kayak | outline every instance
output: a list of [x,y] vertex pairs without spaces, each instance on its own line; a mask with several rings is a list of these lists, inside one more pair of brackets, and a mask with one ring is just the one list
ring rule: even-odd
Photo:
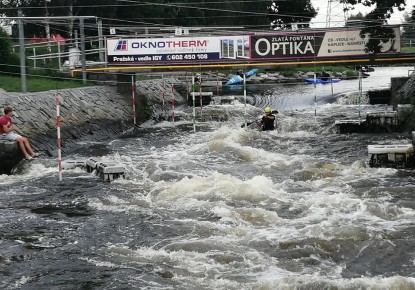
[[338,78],[331,78],[327,79],[315,78],[317,79],[311,78],[305,78],[306,83],[311,83],[309,84],[318,83],[324,84],[327,83],[336,83],[342,80]]
[[258,69],[253,69],[249,71],[245,73],[244,73],[246,77],[249,77],[257,73]]
[[[242,77],[238,75],[232,75],[232,76],[225,85],[229,85],[238,84],[243,82],[243,77]],[[253,69],[249,71],[244,73],[244,74],[246,77],[247,78],[257,73],[258,69]]]
[[242,82],[243,82],[243,78],[241,76],[237,75],[233,75],[226,83],[225,85],[229,85],[238,84]]

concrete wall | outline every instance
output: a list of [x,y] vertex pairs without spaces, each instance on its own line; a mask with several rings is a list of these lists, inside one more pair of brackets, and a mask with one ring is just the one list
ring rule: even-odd
[[400,89],[397,89],[397,93],[392,95],[392,103],[390,103],[396,107],[398,103],[399,104],[409,104],[411,99],[411,98],[415,96],[415,73],[412,73],[409,77],[409,79],[402,85]]
[[406,103],[408,102],[408,98],[413,92],[412,93],[408,92],[408,89],[410,89],[413,82],[410,77],[394,77],[396,78],[391,78],[391,96],[392,98],[390,104],[394,106],[394,108],[396,108],[398,104]]

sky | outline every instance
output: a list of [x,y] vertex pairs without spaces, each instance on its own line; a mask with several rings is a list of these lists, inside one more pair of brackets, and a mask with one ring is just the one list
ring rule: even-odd
[[[318,9],[318,13],[317,17],[312,20],[311,27],[326,28],[327,13],[327,9],[329,0],[311,0],[311,2],[316,9]],[[331,0],[331,8],[330,27],[339,27],[344,26],[344,15],[342,11],[342,7],[338,0]],[[396,10],[388,22],[390,24],[401,24],[403,21],[403,15],[406,10],[406,12],[410,13],[415,5],[415,0],[406,0],[407,5],[405,11],[404,11],[400,12]],[[364,15],[371,11],[373,9],[360,5],[356,5],[354,10],[349,12],[349,16],[358,14],[360,12]],[[296,1],[292,0],[290,1]]]
[[[326,27],[326,19],[328,3],[329,0],[311,0],[314,7],[319,9],[317,17],[313,21],[312,27]],[[331,27],[339,27],[345,24],[338,25],[337,23],[341,23],[344,19],[342,10],[342,6],[335,0],[331,1]],[[391,18],[388,23],[391,24],[399,24],[403,22],[403,12],[396,11]],[[358,14],[359,11],[364,15],[371,11],[373,9],[360,5],[356,5],[354,10],[350,13],[353,15]],[[407,0],[406,3],[407,3],[405,11],[409,13],[411,12],[415,4],[415,0]]]

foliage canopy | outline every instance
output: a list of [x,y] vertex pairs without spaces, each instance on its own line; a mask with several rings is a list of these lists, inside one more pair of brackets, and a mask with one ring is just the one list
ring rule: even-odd
[[[202,0],[198,1],[190,0],[183,0],[179,2],[168,0],[140,1],[96,0],[8,0],[3,2],[0,12],[8,16],[16,16],[19,7],[26,16],[63,16],[67,15],[82,16],[95,16],[101,18],[104,24],[104,30],[110,27],[125,26],[133,27],[142,26],[152,27],[157,26],[163,26],[212,27],[216,26],[227,27],[255,28],[279,30],[281,29],[306,28],[310,26],[310,21],[318,14],[310,0],[281,1],[249,0],[232,0],[214,1]],[[374,7],[372,11],[364,16],[364,26],[360,36],[369,36],[366,52],[373,53],[380,52],[379,41],[387,42],[393,34],[393,30],[384,26],[393,13],[394,9],[403,10],[407,0],[337,0],[345,5],[345,10],[353,10],[356,4],[360,4],[370,7]],[[27,22],[25,28],[26,36],[36,34],[43,30],[43,24],[38,22],[34,23]],[[67,37],[72,30],[70,21],[58,23],[53,23],[60,34]],[[86,26],[86,35],[95,35],[97,30],[89,30]]]
[[0,29],[0,73],[17,73],[19,70],[19,60],[17,56],[17,55],[12,52],[12,42],[8,34],[1,28]]

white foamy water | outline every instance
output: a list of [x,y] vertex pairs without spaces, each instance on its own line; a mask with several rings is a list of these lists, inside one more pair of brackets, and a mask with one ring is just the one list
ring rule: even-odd
[[[367,164],[367,143],[411,142],[400,135],[337,135],[332,126],[337,116],[356,116],[359,110],[389,110],[383,106],[347,105],[339,103],[317,105],[317,114],[313,104],[293,110],[283,109],[278,116],[279,129],[275,133],[241,128],[245,106],[223,106],[229,120],[222,122],[198,120],[196,134],[189,116],[178,122],[147,123],[136,136],[113,140],[107,144],[93,144],[104,148],[102,158],[123,164],[127,170],[126,178],[108,183],[78,168],[66,169],[63,183],[57,182],[57,171],[54,160],[42,158],[22,169],[20,174],[0,179],[2,187],[2,217],[5,222],[0,227],[0,256],[6,278],[0,284],[4,289],[32,288],[87,287],[109,289],[361,289],[415,289],[413,253],[415,209],[413,196],[415,189],[412,171],[387,168],[370,168]],[[268,95],[262,104],[277,104],[281,97]],[[81,159],[88,157],[82,151],[65,158]],[[256,109],[248,107],[250,120],[256,118]],[[186,108],[182,108],[183,115],[189,114]]]

